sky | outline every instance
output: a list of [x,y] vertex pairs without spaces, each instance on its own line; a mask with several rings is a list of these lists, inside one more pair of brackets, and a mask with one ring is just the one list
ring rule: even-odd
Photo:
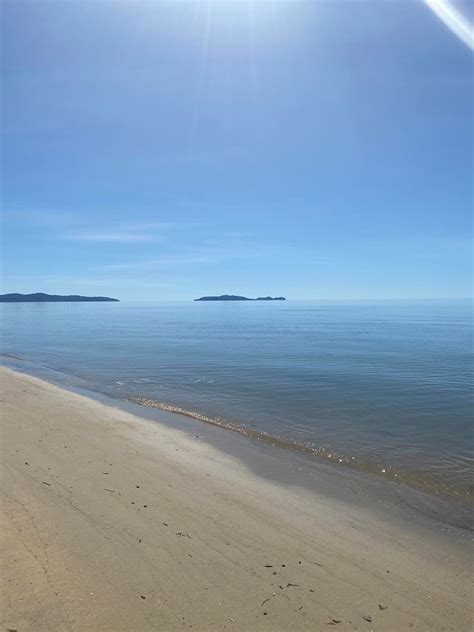
[[2,140],[1,291],[97,294],[129,300],[186,300],[205,294],[283,295],[295,299],[459,298],[470,295],[472,278],[473,68],[472,21],[468,2],[408,0],[292,1],[84,1],[3,0],[2,5]]

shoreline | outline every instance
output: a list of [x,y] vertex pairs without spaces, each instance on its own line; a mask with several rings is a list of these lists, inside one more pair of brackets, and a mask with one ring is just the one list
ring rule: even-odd
[[143,406],[192,418],[200,422],[212,425],[225,430],[241,434],[252,439],[274,446],[289,450],[297,451],[318,459],[327,461],[336,467],[340,465],[377,476],[389,481],[405,485],[417,490],[431,494],[439,494],[472,505],[474,500],[470,489],[458,488],[429,478],[425,475],[421,474],[408,473],[389,465],[379,463],[375,460],[361,460],[360,458],[350,457],[336,449],[318,448],[252,428],[244,424],[239,425],[218,417],[211,417],[199,412],[185,409],[177,405],[143,396],[131,396],[125,398],[126,401]]
[[[197,425],[177,419],[174,426],[145,419],[28,375],[1,368],[2,396],[2,518],[4,539],[2,623],[8,628],[26,630],[174,630],[191,627],[196,630],[315,630],[331,624],[345,630],[468,630],[472,624],[469,584],[471,544],[459,529],[434,530],[432,524],[413,524],[388,502],[378,510],[352,479],[320,467],[309,490],[301,481],[315,472],[299,470],[297,459],[282,465],[277,450],[225,433],[211,427],[197,431]],[[275,470],[268,477],[263,470],[281,465],[286,480],[275,480]],[[351,488],[352,503],[340,487],[342,481]],[[219,449],[223,441],[233,444],[235,453]],[[330,480],[340,495],[330,493]],[[256,468],[249,467],[251,453]]]
[[[199,412],[185,409],[179,406],[144,396],[129,396],[111,391],[104,385],[96,389],[93,383],[69,373],[50,367],[32,362],[11,354],[2,353],[0,366],[41,379],[71,391],[159,423],[165,423],[172,426],[184,427],[182,423],[175,424],[180,419],[191,419],[199,422],[199,427],[191,427],[190,432],[199,432],[203,435],[203,425],[230,432],[231,434],[244,437],[250,441],[280,449],[289,454],[283,458],[292,458],[292,455],[300,455],[313,462],[316,469],[326,466],[337,476],[336,471],[346,470],[350,473],[361,473],[369,487],[373,486],[388,490],[391,486],[395,486],[394,496],[400,496],[397,500],[449,525],[473,531],[473,507],[474,499],[470,489],[456,488],[419,473],[404,471],[389,465],[383,465],[375,460],[369,461],[351,457],[337,451],[314,447],[252,428],[247,424],[238,424],[219,417],[211,417]],[[224,439],[218,442],[220,449],[227,450],[229,443]]]

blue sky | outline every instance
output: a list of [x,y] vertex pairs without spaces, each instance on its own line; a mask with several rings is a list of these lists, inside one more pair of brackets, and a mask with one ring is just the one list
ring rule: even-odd
[[[2,291],[106,294],[125,299],[186,299],[214,293],[275,294],[304,299],[464,297],[470,294],[471,264],[473,52],[423,1],[239,2],[220,0],[213,2],[56,2],[9,0],[2,2],[3,71]],[[443,9],[458,9],[468,22],[467,4],[435,2]]]

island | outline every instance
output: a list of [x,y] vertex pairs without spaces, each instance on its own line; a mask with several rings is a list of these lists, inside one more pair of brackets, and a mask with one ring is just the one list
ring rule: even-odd
[[17,293],[6,294],[0,295],[0,302],[12,302],[16,303],[21,302],[119,302],[119,299],[99,296],[91,297],[76,295],[51,295],[44,293],[23,294]]
[[287,299],[284,297],[272,297],[268,296],[264,297],[259,297],[254,299],[242,296],[234,295],[221,295],[219,296],[204,296],[200,298],[194,299],[194,301],[282,301]]

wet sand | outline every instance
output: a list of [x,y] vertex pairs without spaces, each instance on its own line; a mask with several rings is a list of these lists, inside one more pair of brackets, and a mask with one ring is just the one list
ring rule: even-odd
[[448,534],[431,538],[417,528],[404,527],[365,508],[294,485],[278,483],[257,475],[246,463],[195,436],[163,424],[153,423],[27,375],[0,368],[2,441],[2,599],[0,621],[4,630],[34,630],[142,631],[153,630],[325,630],[328,625],[340,630],[472,630],[471,543]]

